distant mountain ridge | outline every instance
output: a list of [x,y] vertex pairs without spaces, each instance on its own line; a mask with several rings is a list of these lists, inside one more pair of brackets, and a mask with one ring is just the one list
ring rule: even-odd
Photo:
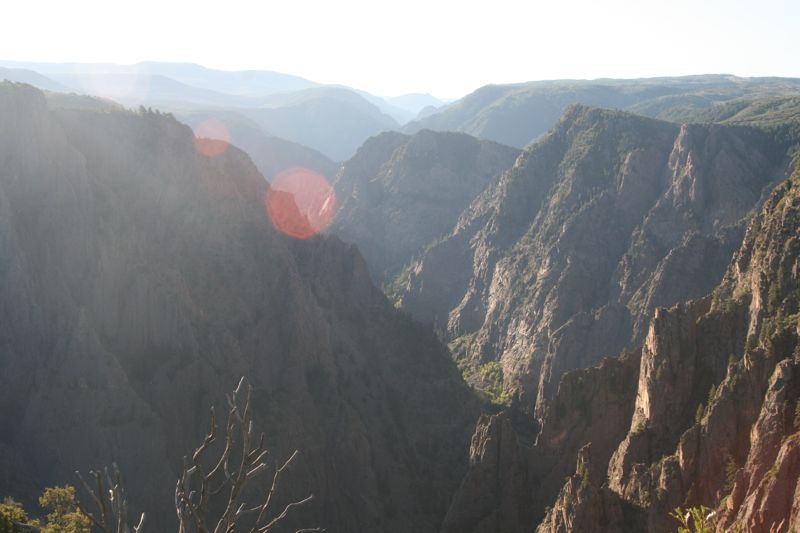
[[268,71],[220,71],[193,64],[150,62],[128,65],[65,63],[20,63],[0,61],[0,65],[10,65],[34,69],[51,78],[29,76],[15,81],[27,81],[42,89],[74,92],[109,98],[127,106],[143,105],[169,112],[189,113],[218,111],[245,114],[259,125],[266,134],[304,145],[320,152],[332,160],[339,161],[349,158],[366,139],[383,131],[397,129],[399,122],[384,112],[394,113],[405,121],[412,118],[411,114],[396,108],[384,99],[344,87],[326,86],[294,76]]
[[362,145],[365,140],[384,131],[395,129],[398,125],[394,119],[384,113],[356,92],[346,89],[322,87],[272,97],[270,101],[281,104],[274,107],[242,108],[240,112],[259,124],[264,130],[272,134],[307,146],[321,152],[334,161],[341,161],[347,159]]
[[268,71],[221,71],[193,64],[145,62],[133,65],[89,64],[72,63],[62,64],[0,61],[0,66],[39,72],[53,79],[24,79],[44,89],[51,89],[54,83],[75,91],[109,97],[127,105],[146,105],[169,111],[194,111],[216,109],[241,111],[247,109],[268,134],[308,146],[337,161],[347,160],[366,139],[381,132],[402,128],[406,134],[424,129],[461,132],[517,148],[523,148],[546,132],[570,103],[627,110],[645,116],[678,122],[704,119],[717,105],[744,99],[800,97],[800,78],[743,78],[730,75],[704,75],[623,80],[609,79],[587,80],[547,80],[505,85],[487,85],[454,102],[447,104],[427,94],[411,94],[394,97],[381,97],[347,87],[324,85],[296,76]]
[[424,109],[430,107],[439,107],[444,105],[445,102],[429,94],[415,93],[408,94],[387,98],[389,102],[404,109],[405,109],[416,116]]
[[53,91],[66,91],[67,87],[62,84],[39,73],[32,70],[21,68],[12,68],[0,67],[0,81],[6,80],[13,82],[30,84],[44,90]]
[[207,68],[197,64],[187,63],[143,62],[130,65],[87,63],[47,63],[0,61],[0,65],[29,69],[51,75],[55,79],[65,76],[71,76],[91,74],[145,75],[164,76],[184,84],[211,91],[241,96],[261,96],[277,92],[296,90],[320,86],[318,83],[296,76],[270,71],[259,70],[225,71]]
[[322,154],[303,145],[268,134],[254,121],[235,111],[210,111],[196,111],[174,112],[175,117],[195,129],[213,119],[224,125],[224,131],[211,131],[210,134],[216,134],[216,138],[228,142],[249,154],[259,171],[267,180],[271,180],[281,171],[298,166],[312,170],[320,174],[330,181],[335,176],[338,165]]
[[682,121],[690,114],[736,98],[773,96],[800,95],[800,78],[743,78],[727,75],[698,75],[682,77],[621,80],[608,79],[590,80],[563,80],[541,81],[507,85],[491,85],[483,87],[434,113],[404,126],[402,131],[409,133],[425,128],[437,130],[460,131],[482,138],[521,148],[536,140],[554,125],[566,107],[574,103],[594,106],[627,110],[646,116],[668,120]]

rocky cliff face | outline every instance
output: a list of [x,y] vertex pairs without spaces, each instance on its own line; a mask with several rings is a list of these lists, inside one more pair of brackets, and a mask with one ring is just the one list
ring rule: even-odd
[[[545,517],[545,509],[558,506],[556,499],[568,499],[570,508],[579,491],[582,498],[596,498],[606,476],[598,465],[605,465],[628,430],[635,400],[640,358],[634,351],[615,359],[607,358],[597,367],[571,372],[564,376],[550,411],[536,434],[536,425],[515,404],[498,414],[483,418],[479,423],[472,440],[469,470],[453,500],[445,521],[444,532],[528,532]],[[586,456],[579,462],[588,463],[591,454],[592,484],[588,483],[588,473],[580,472],[572,485],[560,496],[565,477],[575,473],[575,459],[580,452]],[[626,522],[638,519],[636,509],[620,500],[619,511],[625,510]],[[560,526],[552,525],[554,531],[581,531],[570,517],[567,527],[559,517]],[[606,487],[602,489],[602,498],[615,500]],[[592,452],[580,451],[591,442]]]
[[596,463],[591,454],[591,444],[586,444],[579,452],[574,475],[568,476],[552,508],[548,508],[546,517],[536,529],[537,533],[566,533],[580,531],[599,533],[620,533],[628,531],[642,531],[644,524],[634,508],[609,489],[603,481],[604,472],[597,472]]
[[519,151],[496,143],[478,140],[465,134],[441,133],[426,130],[411,136],[394,133],[384,133],[367,141],[352,159],[343,164],[334,184],[340,208],[331,231],[347,241],[357,244],[363,254],[377,283],[387,285],[427,246],[450,231],[461,213],[479,193],[503,171],[511,166]]
[[[546,350],[559,354],[580,352],[592,357],[611,352],[605,341],[621,335],[629,344],[643,343],[596,367],[546,376],[559,386],[538,421],[526,419],[524,394],[502,413],[479,425],[473,438],[473,451],[502,441],[497,457],[472,453],[470,469],[449,510],[446,524],[459,524],[446,531],[529,531],[538,523],[540,531],[672,531],[677,525],[667,514],[678,505],[718,505],[733,484],[732,477],[752,456],[763,465],[762,452],[748,455],[750,432],[764,408],[782,421],[783,435],[766,455],[769,466],[780,456],[784,477],[771,489],[776,508],[790,509],[794,484],[785,481],[792,472],[793,443],[787,418],[793,404],[790,387],[783,386],[782,402],[770,401],[766,392],[776,364],[792,354],[794,343],[782,336],[781,355],[755,358],[743,355],[769,336],[754,324],[764,324],[773,333],[796,312],[781,294],[792,294],[787,273],[796,270],[791,252],[796,232],[788,201],[779,198],[796,185],[782,185],[755,220],[731,264],[732,247],[742,233],[734,213],[747,218],[747,201],[757,206],[760,186],[771,183],[753,174],[743,180],[743,166],[734,172],[724,160],[761,146],[760,153],[776,159],[762,168],[780,175],[786,167],[783,146],[768,148],[772,142],[754,130],[726,130],[691,126],[677,131],[661,172],[662,186],[639,227],[631,233],[629,248],[614,269],[612,284],[616,299],[595,312],[578,314],[550,335]],[[495,248],[475,246],[478,239],[493,243],[501,241],[496,230],[501,211],[488,202],[476,202],[474,219],[463,216],[453,234],[419,263],[416,275],[425,275],[425,260],[440,265],[446,255],[467,241],[482,254],[482,270],[495,278],[500,267],[485,267]],[[725,512],[723,524],[748,523],[758,531],[758,524],[744,514],[758,514],[763,500],[743,490],[736,506]],[[506,270],[502,283],[491,281],[505,296],[496,300],[502,306],[511,293],[524,303],[525,286]],[[703,296],[699,288],[720,283],[713,295],[664,309],[659,306],[676,294]],[[529,305],[521,320],[539,320],[557,300],[550,296],[538,299],[545,311]],[[547,259],[581,250],[569,241],[561,241]],[[469,356],[470,343],[481,339],[481,330],[453,344]],[[538,280],[549,271],[541,266],[530,275],[531,292],[536,294]],[[585,235],[605,234],[598,224],[583,227]],[[525,162],[527,153],[501,181],[509,181]],[[697,420],[707,419],[716,428],[712,438]],[[501,492],[493,488],[502,481],[517,488]],[[780,225],[774,221],[774,209],[784,205]],[[540,189],[558,191],[559,183],[539,184]],[[725,205],[709,218],[704,212],[716,204]],[[677,171],[682,161],[692,161],[689,172]],[[570,279],[569,272],[557,271],[560,283]],[[554,338],[571,349],[553,350]],[[486,491],[496,495],[471,505]],[[529,357],[535,357],[537,347],[528,343]],[[519,237],[505,241],[521,249]],[[754,250],[759,250],[760,264],[753,265]],[[536,234],[548,227],[540,222],[534,226]],[[710,166],[698,163],[703,158],[715,160]],[[574,290],[560,297],[579,298]],[[477,219],[479,231],[467,232]],[[713,412],[726,412],[725,418],[714,418]],[[503,522],[490,522],[493,516],[505,517]],[[714,179],[715,169],[729,168]],[[540,235],[530,236],[542,248]],[[773,315],[783,305],[782,319]],[[724,178],[728,185],[713,183]]]
[[246,155],[232,147],[215,159],[196,154],[190,129],[165,115],[47,109],[43,95],[30,87],[4,84],[0,89],[0,338],[0,493],[30,499],[40,487],[74,481],[72,472],[117,462],[126,473],[134,508],[148,510],[153,528],[166,531],[171,523],[174,480],[183,455],[197,444],[208,423],[208,409],[245,374],[255,387],[255,410],[278,460],[297,447],[303,458],[285,487],[287,497],[314,492],[316,502],[301,523],[325,526],[328,531],[436,531],[467,462],[468,440],[476,416],[475,403],[446,352],[430,332],[398,314],[370,282],[365,264],[355,249],[329,237],[294,243],[274,230],[265,215],[262,200],[268,186]]
[[521,407],[542,421],[564,372],[594,365],[604,356],[633,348],[644,340],[649,319],[655,308],[706,295],[720,281],[733,251],[740,244],[745,221],[768,187],[787,175],[786,146],[759,130],[717,126],[679,126],[622,113],[573,106],[544,139],[524,152],[510,169],[467,208],[450,235],[427,250],[413,268],[398,301],[415,317],[445,329],[462,364],[479,384],[486,362],[499,361],[506,394],[519,394]]
[[598,505],[597,497],[584,497],[577,507],[567,505],[564,498],[571,486],[568,481],[555,507],[548,514],[539,531],[557,531],[564,520],[577,520],[588,514],[595,518],[615,512],[621,500],[634,508],[648,531],[666,531],[676,528],[668,513],[677,506],[705,506],[716,510],[710,521],[717,532],[739,527],[748,532],[795,532],[800,516],[798,441],[800,426],[800,276],[800,174],[779,186],[750,226],[745,239],[713,296],[657,312],[640,353],[641,365],[629,431],[607,463],[603,457],[592,464],[608,476],[600,491],[611,492],[615,497]]

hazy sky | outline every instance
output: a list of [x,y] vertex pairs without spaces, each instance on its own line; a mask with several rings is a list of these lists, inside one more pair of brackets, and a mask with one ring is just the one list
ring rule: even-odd
[[711,73],[800,77],[800,0],[615,0],[511,1],[430,0],[364,1],[359,0],[213,1],[155,0],[119,1],[108,0],[10,1],[3,6],[4,29],[0,34],[0,59],[29,61],[134,63],[145,60],[194,62],[220,69],[266,69],[295,74],[320,82],[345,84],[386,96],[412,92],[430,92],[441,97],[458,97],[484,84],[562,78],[633,77]]

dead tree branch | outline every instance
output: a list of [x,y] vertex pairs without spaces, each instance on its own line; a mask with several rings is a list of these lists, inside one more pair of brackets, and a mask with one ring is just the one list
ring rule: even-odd
[[90,509],[78,501],[77,506],[92,522],[95,527],[104,533],[141,533],[145,518],[145,513],[141,514],[137,525],[131,527],[128,523],[128,502],[120,470],[114,463],[110,473],[108,467],[101,471],[90,471],[89,475],[93,484],[88,483],[80,473],[76,471],[77,476],[84,491],[89,495],[95,510]]
[[[274,469],[270,488],[261,504],[249,507],[244,500],[247,484],[269,469],[267,461],[270,454],[265,447],[263,432],[255,439],[251,402],[252,388],[243,377],[233,392],[227,397],[228,405],[222,451],[212,460],[208,456],[218,437],[217,416],[212,406],[210,430],[191,457],[184,457],[183,467],[175,488],[175,506],[178,519],[179,533],[233,533],[249,526],[249,533],[270,533],[294,511],[312,500],[314,495],[286,504],[280,512],[273,510],[281,476],[299,455],[297,450],[279,467]],[[128,526],[128,502],[120,471],[114,463],[111,470],[90,471],[88,480],[76,472],[82,488],[88,494],[92,509],[78,502],[78,507],[91,521],[94,527],[103,533],[143,533],[145,514],[141,515],[137,525]],[[317,533],[325,531],[320,528],[299,529],[296,533]],[[223,504],[224,508],[215,520],[209,515]]]
[[[232,533],[242,526],[241,520],[247,516],[256,516],[248,520],[251,533],[270,533],[294,510],[313,500],[313,495],[287,505],[278,513],[273,512],[274,498],[278,488],[280,476],[299,454],[296,450],[280,468],[274,470],[271,487],[262,504],[249,507],[244,500],[244,492],[249,482],[270,469],[266,461],[270,454],[264,444],[264,433],[255,438],[251,402],[252,388],[243,377],[236,388],[228,398],[228,406],[224,438],[224,447],[216,459],[209,461],[206,456],[218,437],[216,412],[211,409],[211,428],[201,444],[190,457],[185,457],[181,474],[176,484],[175,505],[179,523],[179,533]],[[223,498],[224,508],[216,521],[209,517],[211,498],[218,495]],[[325,531],[316,528],[299,530],[306,533]]]

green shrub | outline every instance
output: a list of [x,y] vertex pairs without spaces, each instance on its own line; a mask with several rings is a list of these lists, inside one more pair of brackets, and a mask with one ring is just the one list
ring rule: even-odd
[[590,486],[589,472],[588,468],[585,463],[581,463],[578,469],[577,473],[580,478],[580,488],[585,491]]
[[91,520],[77,508],[74,486],[68,486],[47,488],[39,499],[40,506],[48,512],[46,524],[42,525],[38,520],[30,520],[22,505],[8,498],[0,506],[0,533],[17,533],[24,530],[16,525],[32,526],[42,533],[91,533]]
[[639,419],[636,424],[632,429],[631,432],[633,436],[639,435],[644,433],[646,429],[646,424],[645,420],[641,419]]
[[725,483],[724,488],[725,492],[729,493],[733,490],[735,483],[736,479],[736,475],[739,469],[739,467],[732,455],[729,455],[728,459],[725,466]]
[[7,498],[0,506],[0,533],[16,533],[21,530],[14,524],[28,524],[35,525],[30,522],[28,517],[21,504],[18,503],[11,499]]
[[712,384],[708,395],[708,404],[710,405],[712,402],[716,394],[716,390],[717,390],[714,384]]
[[498,361],[492,361],[479,366],[477,372],[481,385],[481,389],[488,397],[491,403],[498,405],[505,405],[509,403],[511,399],[508,391],[504,390],[503,383],[503,372],[502,367]]
[[569,491],[565,494],[564,501],[564,506],[567,510],[571,507],[572,503],[572,495]]
[[796,405],[794,415],[794,426],[796,430],[800,430],[800,399],[798,399]]
[[71,486],[58,487],[48,488],[39,499],[40,506],[48,511],[47,520],[47,525],[41,528],[41,533],[91,533],[91,520],[77,508],[75,497],[75,489]]
[[768,311],[773,312],[776,310],[779,303],[780,293],[780,287],[778,283],[771,283],[768,290],[767,307]]
[[749,335],[747,338],[744,349],[745,352],[749,352],[753,350],[756,346],[757,344],[757,340],[755,336],[756,335]]
[[678,533],[712,533],[712,529],[709,521],[713,516],[709,509],[704,506],[694,507],[689,508],[685,511],[679,507],[674,510],[670,513],[670,517],[674,518],[680,525],[678,529]]
[[657,381],[661,381],[661,380],[663,376],[664,368],[665,370],[667,364],[665,360],[661,360],[663,361],[660,361],[657,367],[655,377]]

